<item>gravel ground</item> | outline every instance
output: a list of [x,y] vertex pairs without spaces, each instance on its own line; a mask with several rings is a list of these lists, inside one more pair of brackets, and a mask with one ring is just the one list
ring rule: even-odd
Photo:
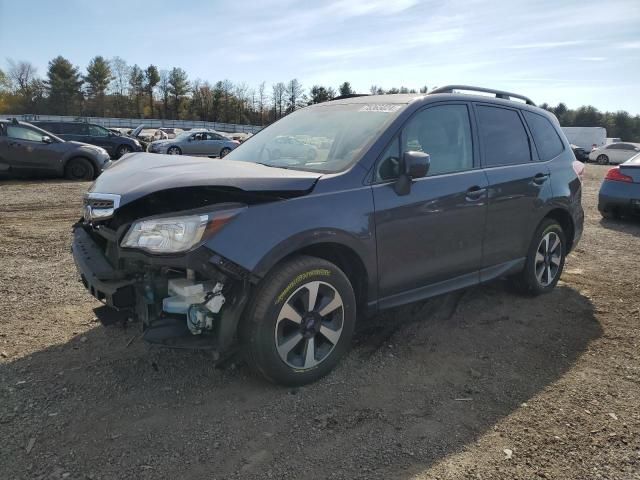
[[569,258],[560,284],[552,294],[534,299],[515,295],[504,280],[389,311],[361,324],[351,352],[334,373],[316,384],[293,390],[270,385],[251,375],[243,364],[215,368],[209,355],[145,347],[134,328],[99,326],[94,309],[99,308],[77,280],[70,253],[70,226],[80,215],[80,198],[88,184],[48,181],[0,182],[0,478],[118,478],[251,479],[255,478],[412,479],[640,479],[640,222],[602,222],[596,208],[597,188],[607,168],[588,165],[584,202],[587,217],[583,240]]

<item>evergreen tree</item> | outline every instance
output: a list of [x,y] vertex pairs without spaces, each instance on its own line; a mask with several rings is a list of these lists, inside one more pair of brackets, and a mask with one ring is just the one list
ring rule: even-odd
[[49,104],[53,113],[67,115],[73,114],[78,112],[77,104],[83,98],[81,91],[82,79],[78,68],[73,66],[68,60],[60,55],[49,62],[46,84],[49,92]]
[[113,79],[109,63],[101,56],[95,56],[90,62],[87,68],[87,74],[83,78],[86,85],[86,91],[89,100],[93,101],[96,114],[105,116],[105,95],[108,87],[112,79]]
[[154,116],[154,100],[153,93],[156,86],[160,81],[160,76],[157,67],[152,64],[149,65],[145,71],[145,90],[149,98],[150,114],[152,119]]
[[186,72],[180,68],[174,67],[169,74],[168,83],[169,81],[169,93],[173,96],[175,117],[176,119],[180,119],[180,109],[182,100],[189,90],[189,84]]
[[344,83],[340,85],[339,90],[340,96],[350,95],[355,93],[355,92],[351,87],[350,83],[348,82],[344,82]]

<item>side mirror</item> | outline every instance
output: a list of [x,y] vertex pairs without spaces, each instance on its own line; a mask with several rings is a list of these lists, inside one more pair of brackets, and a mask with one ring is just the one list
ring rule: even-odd
[[51,137],[47,135],[43,135],[41,141],[42,139],[42,142],[47,144],[51,144],[53,141]]
[[404,153],[401,160],[399,177],[394,185],[395,192],[399,195],[407,195],[410,191],[411,187],[411,183],[413,179],[425,177],[428,172],[430,164],[430,157],[427,153],[415,151],[409,151]]

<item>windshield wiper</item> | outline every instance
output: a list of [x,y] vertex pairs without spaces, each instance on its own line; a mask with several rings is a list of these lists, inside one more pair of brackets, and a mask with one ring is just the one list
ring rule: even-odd
[[254,163],[265,166],[273,168],[276,168],[289,169],[289,167],[283,166],[279,166],[262,162],[252,162]]

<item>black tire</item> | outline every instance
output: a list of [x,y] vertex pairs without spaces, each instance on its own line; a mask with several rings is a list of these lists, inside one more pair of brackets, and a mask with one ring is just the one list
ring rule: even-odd
[[65,167],[65,178],[72,180],[84,180],[82,181],[92,180],[95,176],[95,171],[93,166],[90,161],[84,158],[77,157],[69,160]]
[[176,146],[172,146],[167,149],[167,154],[174,155],[182,155],[182,152],[180,148]]
[[608,165],[609,163],[609,159],[607,155],[602,154],[598,156],[596,160],[599,165]]
[[219,157],[222,158],[224,157],[231,152],[231,149],[227,147],[224,147],[220,152],[220,153]]
[[[259,285],[249,305],[240,330],[241,341],[245,357],[251,369],[274,383],[290,386],[299,386],[318,380],[332,370],[349,348],[356,321],[356,303],[352,286],[345,274],[334,264],[319,258],[299,255],[287,260],[275,267]],[[313,312],[303,314],[299,323],[290,321],[284,313],[286,307],[291,306],[297,311],[306,312],[312,289],[307,287],[319,284]],[[335,343],[328,340],[320,331],[329,326],[330,333],[337,334]],[[342,304],[323,317],[320,312],[331,307],[335,302]],[[285,360],[279,350],[287,351],[289,355]],[[305,368],[308,358],[312,358],[309,369]],[[306,355],[312,345],[312,357]],[[285,344],[291,345],[290,351],[286,349]],[[304,365],[295,366],[297,360]],[[301,337],[297,344],[295,338]],[[312,343],[307,337],[313,337]],[[314,322],[314,315],[319,315]]]
[[133,152],[133,150],[130,146],[126,145],[120,145],[117,150],[116,153],[116,158],[120,158],[125,154]]
[[[514,278],[516,287],[520,292],[534,296],[550,292],[556,285],[560,278],[564,267],[566,254],[566,238],[563,230],[559,223],[552,219],[546,219],[541,222],[533,236],[528,252],[524,269]],[[560,256],[557,268],[551,261],[553,251],[548,256],[544,254],[545,260],[541,263],[538,255],[542,246],[542,241],[549,234],[551,239],[558,238],[560,242],[559,250],[555,250]],[[553,276],[551,281],[547,283],[548,278],[545,274],[547,267]],[[539,279],[540,268],[542,267],[543,280]]]

